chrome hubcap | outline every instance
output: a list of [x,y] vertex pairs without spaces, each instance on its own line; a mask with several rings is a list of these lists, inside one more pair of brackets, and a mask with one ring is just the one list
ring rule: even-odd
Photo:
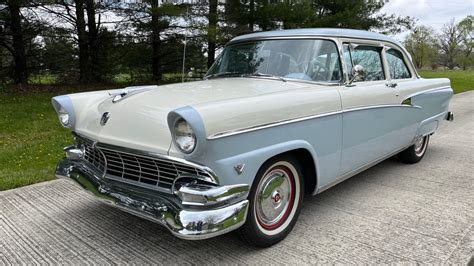
[[421,137],[417,139],[416,138],[414,146],[415,152],[417,155],[421,155],[424,151],[425,138]]
[[256,213],[258,221],[263,228],[268,229],[272,229],[272,227],[276,227],[285,219],[292,204],[294,189],[291,172],[289,170],[281,168],[274,168],[263,177],[258,187],[256,197]]

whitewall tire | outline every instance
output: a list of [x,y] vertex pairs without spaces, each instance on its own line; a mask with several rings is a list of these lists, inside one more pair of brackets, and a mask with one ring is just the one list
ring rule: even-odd
[[267,247],[277,243],[285,238],[295,225],[303,199],[304,191],[304,182],[301,169],[299,162],[289,155],[282,155],[269,160],[260,169],[255,179],[249,194],[249,200],[250,204],[246,223],[239,231],[242,238],[247,242],[255,246],[262,247]]
[[416,139],[414,144],[398,154],[398,158],[403,162],[409,164],[413,164],[419,162],[424,156],[428,147],[429,141],[429,135],[427,135],[427,136]]

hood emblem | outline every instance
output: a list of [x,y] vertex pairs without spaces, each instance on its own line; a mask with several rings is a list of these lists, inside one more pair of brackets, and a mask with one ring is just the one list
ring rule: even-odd
[[103,114],[100,121],[100,125],[103,126],[106,124],[110,116],[109,112],[107,112],[103,113]]

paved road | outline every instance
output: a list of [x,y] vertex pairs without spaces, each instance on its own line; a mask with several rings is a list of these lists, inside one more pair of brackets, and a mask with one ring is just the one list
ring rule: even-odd
[[206,263],[306,263],[443,263],[466,264],[474,253],[474,91],[454,96],[451,107],[455,114],[455,121],[450,124],[446,123],[432,139],[428,152],[421,163],[414,165],[403,165],[392,158],[360,174],[313,198],[307,198],[298,223],[288,238],[274,247],[262,250],[246,247],[233,233],[213,239],[195,242],[176,239],[158,225],[133,216],[97,202],[90,196],[67,181],[57,180],[0,193],[0,264],[37,263],[178,263],[197,264]]

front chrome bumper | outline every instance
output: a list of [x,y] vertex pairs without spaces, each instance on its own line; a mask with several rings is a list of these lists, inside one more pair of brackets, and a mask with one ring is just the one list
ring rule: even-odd
[[248,193],[248,187],[238,189],[234,186],[221,186],[208,190],[210,195],[206,195],[206,189],[191,186],[183,186],[182,192],[189,195],[195,194],[208,199],[211,204],[193,206],[184,202],[178,197],[172,194],[168,195],[155,191],[101,177],[88,169],[80,161],[65,159],[59,162],[56,171],[56,176],[74,181],[102,201],[127,212],[158,223],[166,227],[171,233],[180,238],[191,240],[205,239],[226,233],[239,227],[245,223],[248,207],[248,201],[246,197]]

